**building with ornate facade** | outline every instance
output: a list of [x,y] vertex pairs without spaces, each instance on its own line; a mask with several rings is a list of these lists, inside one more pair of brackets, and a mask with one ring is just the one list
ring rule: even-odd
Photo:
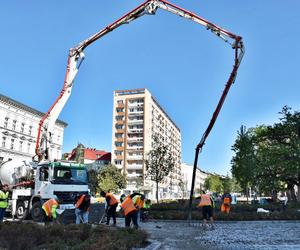
[[[1,94],[0,95],[0,163],[12,159],[26,160],[30,161],[35,154],[35,148],[39,122],[44,113]],[[64,130],[68,125],[64,122],[57,119],[55,126],[53,136],[53,142],[50,146],[50,153],[54,159],[61,159]]]

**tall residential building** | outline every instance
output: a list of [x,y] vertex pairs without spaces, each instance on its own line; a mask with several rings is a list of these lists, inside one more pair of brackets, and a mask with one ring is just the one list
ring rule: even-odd
[[[39,122],[44,113],[30,107],[8,97],[0,94],[0,163],[12,159],[26,160],[30,161],[35,154],[35,148]],[[64,121],[57,120],[54,128],[53,137],[53,142],[50,146],[50,153],[54,159],[61,159],[64,129],[67,125]]]
[[159,187],[159,198],[178,198],[179,194],[178,183],[180,178],[181,154],[181,134],[180,130],[147,89],[134,89],[132,90],[119,90],[114,92],[112,147],[112,162],[120,169],[127,174],[127,187],[125,192],[128,193],[139,190],[144,191],[148,198],[154,199],[156,190],[155,184],[147,176],[146,169],[144,161],[152,147],[153,135],[158,134],[162,141],[170,146],[175,162],[175,170],[165,180]]

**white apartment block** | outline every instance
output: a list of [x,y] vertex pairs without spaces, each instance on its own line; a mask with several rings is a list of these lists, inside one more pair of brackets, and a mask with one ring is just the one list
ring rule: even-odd
[[[43,115],[43,113],[25,105],[6,96],[0,94],[0,163],[8,160],[9,159],[18,159],[31,161],[33,156],[35,155],[35,148],[39,122]],[[57,120],[54,130],[53,137],[53,142],[50,146],[50,153],[54,159],[61,159],[64,129],[67,125],[66,123],[59,120]]]
[[178,183],[180,178],[181,158],[181,133],[179,129],[147,89],[134,89],[132,90],[120,90],[114,92],[113,118],[112,141],[112,162],[119,168],[127,174],[127,184],[126,193],[131,193],[135,191],[143,191],[149,199],[155,199],[156,190],[155,183],[149,180],[147,176],[144,160],[146,160],[147,154],[151,149],[153,140],[153,135],[157,133],[163,142],[170,146],[175,162],[175,170],[165,180],[159,187],[159,199],[171,199],[180,197]]
[[[187,163],[182,163],[181,167],[182,179],[182,180],[184,184],[184,190],[180,190],[183,192],[183,196],[185,199],[189,199],[190,195],[192,180],[193,169],[193,165],[185,164]],[[194,195],[197,196],[200,194],[200,190],[204,190],[204,183],[206,178],[212,174],[200,170],[197,167],[196,172],[194,188]]]

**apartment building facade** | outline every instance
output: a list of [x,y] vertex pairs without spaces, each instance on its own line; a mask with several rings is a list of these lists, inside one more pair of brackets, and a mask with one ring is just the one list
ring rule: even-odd
[[167,199],[178,198],[179,190],[178,183],[180,178],[181,154],[181,134],[180,130],[147,89],[134,89],[132,90],[119,90],[114,92],[113,117],[112,142],[112,163],[127,174],[127,184],[126,193],[131,193],[135,191],[143,191],[149,199],[154,199],[156,190],[155,185],[149,178],[146,172],[145,161],[148,153],[152,147],[153,137],[156,133],[163,142],[169,145],[175,161],[175,169],[165,180],[159,187],[159,199]]
[[[30,107],[8,97],[0,94],[0,163],[12,159],[26,160],[31,161],[33,156],[35,155],[35,147],[39,122],[44,113]],[[67,125],[64,121],[57,120],[55,126],[53,136],[53,142],[50,146],[50,153],[54,159],[61,159],[64,129],[65,129]]]

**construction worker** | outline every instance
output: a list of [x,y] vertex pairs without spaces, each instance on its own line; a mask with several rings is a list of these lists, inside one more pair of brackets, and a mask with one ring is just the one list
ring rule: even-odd
[[121,195],[120,199],[121,205],[121,209],[123,210],[125,218],[125,227],[130,227],[131,221],[133,222],[134,226],[137,230],[138,226],[137,219],[137,209],[134,204],[132,199],[137,195],[142,195],[138,193],[134,193],[132,194],[127,196],[124,194]]
[[5,185],[2,185],[2,187],[0,191],[0,223],[3,222],[4,217],[6,208],[7,208],[8,204],[8,199],[9,191],[8,193],[9,188],[7,184],[3,184]]
[[200,201],[198,205],[198,207],[202,207],[203,221],[203,225],[206,230],[207,226],[207,220],[209,220],[211,225],[212,230],[214,227],[213,222],[214,224],[213,215],[214,202],[211,196],[207,194],[204,193],[206,192],[202,190],[201,192],[202,194],[198,197],[195,199],[200,199]]
[[57,222],[57,215],[56,211],[59,205],[58,199],[57,198],[53,198],[48,200],[43,204],[42,208],[44,212],[44,218],[46,222],[48,222],[52,220],[54,220],[54,222]]
[[222,195],[221,200],[222,201],[221,208],[221,212],[229,214],[230,210],[231,203],[232,201],[232,197],[230,193],[228,192],[226,192]]
[[105,197],[107,206],[106,207],[107,220],[106,225],[109,225],[110,219],[112,216],[113,220],[113,224],[115,227],[116,223],[116,209],[118,205],[118,203],[117,199],[114,197],[115,196],[109,193],[104,192],[106,191],[101,191],[100,195],[103,197]]
[[146,199],[144,203],[144,205],[142,209],[141,210],[141,221],[146,221],[148,219],[148,215],[151,205],[151,200],[147,199]]
[[76,224],[80,224],[81,221],[83,224],[87,224],[88,222],[90,206],[90,195],[88,194],[82,194],[80,195],[79,195],[76,203],[75,204],[75,210],[76,220]]
[[135,206],[137,209],[137,221],[140,222],[141,214],[141,210],[144,206],[145,200],[145,196],[143,195],[135,195],[133,199],[133,202]]

